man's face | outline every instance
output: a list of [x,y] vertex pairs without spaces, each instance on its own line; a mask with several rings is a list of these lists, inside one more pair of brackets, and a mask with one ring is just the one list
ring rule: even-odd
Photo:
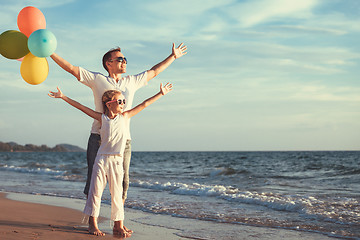
[[110,60],[108,62],[108,66],[107,64],[110,73],[116,73],[114,74],[120,73],[118,74],[126,73],[126,70],[127,62],[124,60],[121,61],[118,57],[125,58],[123,54],[121,52],[117,51],[116,52],[112,52]]

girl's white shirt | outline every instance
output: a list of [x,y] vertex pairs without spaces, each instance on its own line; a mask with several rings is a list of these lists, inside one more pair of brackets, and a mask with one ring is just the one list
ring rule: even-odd
[[101,144],[97,154],[108,155],[123,155],[125,148],[127,138],[126,137],[125,132],[126,120],[129,119],[120,114],[116,114],[115,118],[111,119],[106,115],[102,113],[102,121],[100,131],[101,140]]

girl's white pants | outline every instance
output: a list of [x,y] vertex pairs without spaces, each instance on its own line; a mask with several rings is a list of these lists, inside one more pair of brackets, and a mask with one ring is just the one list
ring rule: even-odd
[[98,217],[100,212],[101,198],[104,190],[108,181],[109,184],[109,188],[111,196],[111,220],[115,221],[124,220],[124,208],[122,199],[123,189],[123,156],[117,155],[97,155],[93,168],[89,192],[87,201],[83,212],[87,215],[95,217]]

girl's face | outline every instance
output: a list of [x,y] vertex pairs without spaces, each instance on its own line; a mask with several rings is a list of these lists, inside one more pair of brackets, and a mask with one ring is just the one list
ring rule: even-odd
[[115,94],[111,101],[107,102],[106,104],[110,112],[113,112],[114,114],[121,113],[124,111],[125,100],[124,96],[120,93],[116,94]]

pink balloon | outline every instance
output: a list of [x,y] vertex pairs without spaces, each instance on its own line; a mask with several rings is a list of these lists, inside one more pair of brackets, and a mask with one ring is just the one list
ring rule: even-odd
[[20,31],[26,35],[28,37],[35,31],[39,29],[45,29],[46,27],[46,22],[45,17],[42,12],[38,9],[34,7],[30,6],[24,8],[19,12],[17,20],[17,24]]

